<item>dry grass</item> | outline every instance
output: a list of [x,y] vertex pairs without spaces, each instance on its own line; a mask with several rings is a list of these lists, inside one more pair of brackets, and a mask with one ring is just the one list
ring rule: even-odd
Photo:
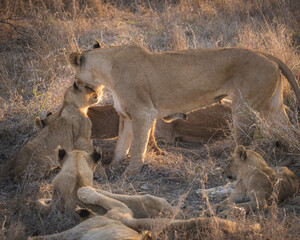
[[[67,62],[68,54],[72,51],[89,48],[96,38],[106,46],[135,43],[145,47],[151,51],[163,51],[202,47],[224,47],[235,46],[256,49],[270,53],[280,58],[290,67],[298,80],[300,75],[299,47],[300,43],[300,6],[298,0],[214,0],[169,0],[165,1],[153,0],[122,1],[96,0],[45,0],[41,1],[25,0],[2,0],[0,4],[0,93],[0,163],[4,163],[21,149],[23,145],[34,136],[33,119],[38,115],[45,115],[47,111],[57,109],[61,102],[63,92],[72,81],[74,71]],[[204,187],[211,187],[224,184],[216,168],[223,165],[234,146],[233,139],[229,139],[207,144],[192,144],[180,143],[176,146],[168,146],[163,141],[159,143],[167,155],[158,157],[151,153],[147,155],[147,164],[142,173],[132,180],[122,180],[108,171],[110,184],[94,183],[100,187],[120,193],[149,193],[166,198],[171,202],[178,205],[187,217],[201,216],[208,200],[196,194],[196,190]],[[0,239],[22,239],[30,235],[48,234],[67,229],[77,224],[69,217],[55,211],[48,216],[41,216],[36,209],[34,202],[37,198],[50,196],[51,190],[50,180],[29,184],[25,182],[21,185],[13,184],[10,179],[0,179]],[[254,239],[295,239],[300,237],[299,226],[300,208],[299,195],[285,204],[275,206],[266,214],[254,214],[248,217],[246,221],[261,223],[263,227],[261,233],[248,236],[225,236],[217,231],[213,233],[196,233],[193,237],[201,237],[222,239],[226,238],[237,239],[245,238]],[[300,176],[299,156],[300,150],[299,133],[291,127],[270,128],[258,119],[255,123],[255,136],[252,146],[261,153],[272,165],[288,160],[294,163],[291,168]],[[291,110],[292,121],[296,124],[298,116],[294,95],[287,83],[284,91],[286,103]],[[102,146],[107,158],[111,158],[115,142],[97,141],[94,144]],[[173,233],[169,239],[185,239],[185,233]],[[159,238],[168,240],[167,232],[162,232]],[[111,102],[110,94],[106,93],[104,103]],[[220,199],[209,198],[209,201],[214,202]]]

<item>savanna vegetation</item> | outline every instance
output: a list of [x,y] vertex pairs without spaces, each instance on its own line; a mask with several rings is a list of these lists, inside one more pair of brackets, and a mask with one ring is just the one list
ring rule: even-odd
[[[131,0],[1,0],[0,6],[0,164],[4,164],[21,149],[24,144],[36,135],[32,122],[37,115],[45,118],[47,111],[56,111],[62,102],[64,90],[74,81],[74,70],[68,62],[69,52],[91,48],[95,40],[100,41],[103,47],[134,43],[156,52],[179,50],[191,48],[201,48],[241,47],[260,50],[276,56],[288,65],[299,83],[300,73],[300,2],[296,0]],[[219,201],[218,197],[199,194],[198,189],[224,185],[220,169],[226,162],[235,145],[232,134],[223,139],[204,143],[191,143],[177,142],[174,146],[158,139],[158,144],[164,150],[165,156],[157,156],[151,152],[147,153],[146,164],[141,173],[132,179],[122,179],[121,174],[127,165],[128,161],[115,171],[106,166],[109,182],[96,178],[94,182],[96,187],[120,193],[147,193],[165,198],[183,212],[185,218],[203,216],[205,210],[209,204]],[[72,217],[54,210],[48,215],[41,215],[36,208],[35,201],[39,198],[51,196],[51,181],[53,175],[45,179],[37,182],[24,181],[20,184],[16,184],[9,178],[0,179],[0,239],[26,239],[28,236],[50,234],[63,231],[70,228],[76,224]],[[294,126],[281,126],[277,128],[270,128],[254,112],[251,117],[256,118],[255,133],[251,148],[261,153],[270,165],[287,164],[300,178],[300,137],[297,133],[298,121],[298,110],[295,95],[285,80],[284,101],[289,108],[288,114]],[[266,212],[260,212],[235,220],[241,222],[261,223],[261,231],[255,234],[246,236],[236,235],[229,238],[244,239],[300,239],[300,193],[280,205],[274,205]],[[103,148],[104,160],[109,161],[112,157],[115,141],[94,140],[94,145]],[[184,239],[184,232],[171,235],[160,226],[154,229],[159,239]],[[219,231],[194,233],[195,238],[224,239],[228,237]],[[105,91],[101,104],[111,103],[112,99],[109,92]]]

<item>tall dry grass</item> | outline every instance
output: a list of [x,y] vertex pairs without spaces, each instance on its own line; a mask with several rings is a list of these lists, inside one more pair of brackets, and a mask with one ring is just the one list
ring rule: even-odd
[[[23,145],[34,136],[33,120],[36,116],[45,115],[47,111],[57,109],[61,103],[63,92],[73,80],[74,72],[67,60],[70,52],[90,48],[96,38],[104,47],[132,43],[138,44],[152,51],[169,51],[191,48],[246,47],[270,53],[278,57],[291,68],[298,81],[300,74],[299,46],[300,42],[300,5],[298,0],[173,0],[158,1],[138,0],[133,1],[125,0],[43,0],[39,1],[29,0],[1,0],[0,5],[0,138],[0,163],[4,163],[21,149]],[[163,145],[167,153],[163,158],[148,154],[149,164],[139,178],[130,183],[126,182],[119,183],[119,179],[112,177],[112,183],[107,188],[120,191],[120,185],[125,192],[142,191],[165,197],[176,204],[180,196],[185,196],[181,206],[187,217],[202,214],[201,206],[205,207],[207,201],[194,193],[197,188],[214,186],[223,183],[215,169],[223,164],[234,145],[233,139],[229,139],[201,146],[182,148]],[[0,223],[3,227],[0,233],[1,238],[14,239],[21,239],[34,234],[47,234],[66,229],[76,224],[66,217],[54,212],[51,216],[39,216],[34,206],[34,201],[39,197],[48,196],[51,189],[49,182],[30,184],[19,186],[12,184],[9,179],[0,180]],[[289,159],[296,161],[299,157],[299,140],[291,128],[271,129],[258,119],[255,125],[256,129],[253,147],[258,150],[273,164]],[[263,215],[251,217],[264,225],[261,235],[247,236],[251,239],[281,238],[294,239],[300,236],[296,226],[299,222],[300,211],[291,209],[286,215],[277,215],[282,209],[274,209],[275,218]],[[298,117],[295,97],[287,83],[284,90],[285,102],[291,110],[292,119],[295,124]],[[204,233],[208,239],[217,238],[221,239],[225,236]],[[111,101],[110,94],[106,93],[104,102]],[[280,149],[275,148],[276,142],[280,142]]]

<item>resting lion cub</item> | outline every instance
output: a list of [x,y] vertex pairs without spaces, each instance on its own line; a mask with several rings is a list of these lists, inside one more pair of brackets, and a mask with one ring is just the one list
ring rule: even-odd
[[64,101],[61,109],[58,113],[56,118],[53,122],[42,129],[33,140],[27,143],[16,156],[11,159],[0,171],[0,177],[5,177],[11,175],[13,175],[15,183],[19,181],[26,175],[31,180],[36,180],[45,176],[50,171],[52,167],[56,165],[55,156],[55,150],[58,145],[60,145],[68,151],[76,149],[83,150],[88,152],[93,150],[90,137],[91,127],[91,122],[86,114],[88,107],[98,102],[99,94],[82,83],[78,82],[69,87],[66,91],[64,97]]
[[[178,140],[188,142],[205,142],[218,139],[223,137],[227,134],[229,134],[229,128],[228,123],[230,122],[231,110],[228,100],[226,104],[220,103],[188,113],[184,120],[183,116],[172,116],[172,122],[166,122],[166,120],[158,119],[152,128],[149,138],[148,146],[148,150],[151,149],[157,154],[161,154],[162,150],[157,145],[156,138],[161,139],[172,145]],[[118,137],[119,127],[119,117],[114,107],[111,105],[90,106],[87,113],[92,123],[91,139],[112,139]],[[46,119],[36,118],[35,123],[35,127],[39,130],[52,122],[56,118],[58,113],[48,113],[47,118]]]
[[[87,114],[92,123],[91,139],[113,139],[118,137],[119,127],[119,117],[113,105],[109,104],[110,105],[97,106],[93,106],[88,108]],[[52,114],[52,112],[48,113],[46,119],[42,119],[39,117],[36,118],[34,122],[35,128],[39,131],[46,126],[50,124],[58,117],[59,111]],[[148,147],[154,150],[157,154],[161,154],[162,150],[158,147],[153,133],[151,133],[149,141]],[[184,118],[181,116],[172,116],[172,121],[174,117],[175,118]],[[154,132],[154,125],[152,132]]]
[[[41,199],[37,202],[39,207],[42,212],[48,212],[55,203],[59,209],[66,208],[68,212],[74,212],[77,205],[82,206],[82,204],[77,197],[77,190],[82,187],[87,186],[93,186],[93,173],[100,161],[101,156],[100,149],[97,149],[91,154],[84,151],[75,150],[71,152],[67,152],[59,146],[56,150],[57,160],[62,169],[61,170],[52,182],[53,186],[53,194],[52,199]],[[96,189],[94,190],[111,199],[114,199],[123,203],[132,209],[134,216],[142,218],[158,216],[160,213],[169,214],[173,213],[173,208],[165,199],[148,195],[124,195],[111,193],[100,189]],[[99,208],[96,206],[89,206],[98,212],[103,212],[103,208]]]
[[75,211],[79,215],[81,223],[78,225],[70,229],[63,232],[45,236],[41,236],[29,237],[29,240],[79,240],[83,239],[100,240],[152,240],[150,232],[139,233],[123,224],[120,221],[111,219],[104,216],[100,216],[88,209],[79,209]]
[[40,199],[38,203],[39,207],[42,212],[47,212],[51,209],[54,204],[61,210],[65,208],[69,213],[73,213],[78,204],[80,206],[80,202],[77,197],[77,190],[84,186],[93,186],[93,173],[100,162],[102,153],[100,148],[95,149],[94,151],[89,153],[80,150],[76,150],[69,152],[61,148],[59,145],[55,151],[55,152],[59,166],[61,167],[61,170],[54,179],[52,183],[53,187],[53,192],[52,199]]
[[213,205],[213,209],[218,213],[221,213],[222,216],[226,216],[227,212],[225,209],[227,208],[230,202],[236,203],[236,206],[244,208],[247,213],[259,209],[263,209],[267,207],[270,200],[282,201],[297,193],[299,188],[299,183],[298,179],[292,171],[285,167],[276,167],[270,168],[262,157],[262,156],[252,150],[248,150],[243,146],[237,146],[228,166],[224,169],[223,174],[225,176],[231,181],[237,180],[236,187],[227,199],[217,204]]
[[249,130],[253,122],[248,113],[249,106],[271,124],[289,124],[289,120],[286,114],[283,102],[283,82],[280,77],[281,72],[287,79],[296,95],[298,102],[300,102],[300,92],[299,87],[290,69],[281,61],[277,58],[268,54],[252,50],[237,48],[215,49],[192,49],[176,52],[152,53],[141,47],[133,45],[125,45],[102,49],[97,49],[70,54],[70,63],[77,68],[76,78],[92,87],[101,87],[106,86],[112,93],[115,107],[120,117],[120,122],[125,126],[119,129],[119,136],[113,161],[117,163],[125,158],[127,150],[131,147],[131,161],[124,175],[138,174],[143,164],[149,133],[155,119],[162,118],[175,113],[187,113],[196,109],[216,103],[226,97],[232,100],[232,109],[234,129],[236,140],[239,144],[247,144],[251,140]]
[[[242,229],[243,232],[251,232],[259,230],[259,226],[243,226],[234,222],[214,217],[210,218],[201,217],[188,219],[185,220],[169,218],[148,218],[150,217],[141,218],[135,217],[135,210],[140,207],[135,205],[136,202],[133,197],[129,202],[123,202],[105,195],[99,191],[90,187],[84,187],[77,190],[77,196],[84,204],[95,205],[105,208],[106,212],[102,217],[87,209],[81,209],[76,211],[83,221],[78,225],[73,228],[61,233],[40,237],[33,237],[29,239],[64,239],[68,240],[75,239],[114,239],[149,239],[146,237],[150,237],[150,233],[139,234],[137,233],[147,230],[153,230],[154,227],[160,226],[162,231],[163,228],[167,228],[169,233],[170,230],[183,231],[186,235],[190,230],[201,231],[212,231],[217,229],[229,233],[234,233]],[[140,199],[141,204],[148,204],[142,199]],[[155,203],[159,206],[160,202]],[[158,211],[155,216],[158,216]]]

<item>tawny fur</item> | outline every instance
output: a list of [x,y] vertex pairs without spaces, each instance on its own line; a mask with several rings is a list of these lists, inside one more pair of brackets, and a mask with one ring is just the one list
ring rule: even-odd
[[111,240],[150,240],[151,238],[148,233],[144,234],[141,234],[118,221],[108,218],[104,216],[94,216],[82,222],[78,225],[72,228],[61,233],[51,235],[43,236],[29,237],[29,240],[77,240],[88,239]]
[[[191,230],[202,231],[211,231],[218,229],[227,233],[233,233],[242,229],[247,232],[251,231],[251,232],[259,230],[259,226],[242,226],[234,222],[217,218],[207,218],[201,217],[184,220],[168,218],[138,218],[134,217],[134,213],[135,209],[134,202],[130,203],[133,209],[129,208],[128,205],[102,194],[97,190],[90,187],[83,187],[78,190],[77,194],[79,199],[86,204],[100,206],[108,210],[104,216],[98,216],[89,210],[87,209],[77,211],[81,216],[80,212],[84,211],[83,222],[71,229],[61,233],[42,237],[33,237],[29,239],[67,239],[79,239],[91,237],[99,239],[148,239],[149,234],[141,234],[137,235],[137,231],[139,232],[147,230],[151,230],[155,227],[159,226],[161,231],[165,227],[170,231],[174,230],[187,232]],[[158,206],[161,203],[157,202]]]
[[[223,137],[227,134],[229,134],[229,129],[228,124],[230,120],[231,111],[230,104],[216,104],[211,106],[193,111],[186,115],[186,120],[183,120],[181,114],[177,114],[174,116],[167,116],[172,120],[167,122],[164,120],[158,119],[154,125],[150,133],[148,145],[148,149],[153,149],[158,155],[163,151],[157,146],[156,137],[165,141],[170,144],[174,144],[176,140],[191,142],[204,142],[217,139]],[[89,107],[87,114],[92,123],[91,139],[113,139],[118,137],[119,127],[119,117],[114,107],[110,103],[110,105],[93,106]],[[49,124],[57,117],[58,113],[50,114],[47,118],[42,120],[39,118],[36,119],[37,122],[36,127],[39,131],[44,127]]]
[[283,86],[280,73],[284,74],[291,85],[300,103],[300,91],[291,71],[285,64],[275,57],[266,54],[251,50],[237,48],[219,49],[191,49],[178,52],[152,53],[138,46],[125,45],[106,49],[98,49],[86,51],[81,54],[77,53],[70,54],[70,63],[77,68],[76,78],[92,87],[99,87],[106,86],[112,93],[115,107],[120,117],[119,135],[113,161],[115,165],[126,156],[129,147],[131,147],[131,157],[130,164],[124,175],[137,174],[140,170],[143,164],[149,133],[155,119],[178,113],[187,113],[193,110],[218,102],[223,98],[227,97],[232,100],[232,110],[236,141],[241,144],[248,143],[248,131],[252,121],[248,114],[248,105],[272,124],[280,122],[285,124],[289,123],[284,107],[282,90]]
[[[38,202],[38,206],[41,212],[47,213],[54,205],[60,210],[66,209],[69,213],[73,213],[78,205],[80,206],[80,202],[77,197],[77,190],[82,187],[87,186],[93,186],[93,173],[100,162],[101,158],[101,149],[97,149],[92,152],[87,153],[86,151],[76,150],[69,152],[66,151],[59,146],[55,151],[57,156],[57,160],[61,168],[61,170],[52,182],[53,190],[52,199],[40,199]],[[62,155],[59,153],[61,152],[65,153]]]
[[[26,144],[17,155],[8,162],[0,171],[0,177],[3,177],[13,175],[14,181],[19,182],[26,174],[30,180],[36,180],[45,176],[50,171],[52,167],[56,165],[54,149],[59,145],[68,151],[76,149],[87,151],[91,151],[93,150],[90,137],[91,129],[91,122],[86,114],[88,107],[98,102],[99,94],[85,87],[85,84],[78,82],[68,88],[65,93],[63,105],[51,123],[41,129],[35,138]],[[35,119],[35,125],[38,129],[42,124],[40,119]]]
[[[81,151],[74,151],[70,153],[61,154],[62,149],[58,147],[57,152],[59,158],[58,162],[62,164],[62,170],[57,176],[53,182],[53,188],[58,194],[60,203],[64,203],[64,205],[69,211],[73,210],[77,206],[86,206],[98,210],[102,208],[101,217],[91,211],[86,209],[84,214],[79,214],[83,222],[77,226],[64,232],[52,235],[41,237],[33,237],[30,239],[85,239],[89,237],[103,239],[145,239],[149,234],[136,234],[145,230],[151,230],[156,226],[176,230],[188,231],[192,229],[205,230],[212,230],[217,228],[226,232],[232,233],[238,230],[236,223],[216,218],[205,218],[201,217],[184,220],[174,220],[173,215],[175,210],[165,199],[149,195],[135,195],[131,196],[111,193],[100,189],[96,189],[92,187],[92,172],[95,167],[95,158],[92,162],[91,156]],[[42,210],[49,210],[49,206],[56,202],[57,205],[57,199],[54,194],[52,200],[46,200],[42,199],[38,202]],[[258,225],[242,228],[247,231],[259,230]],[[163,216],[168,216],[171,218],[159,218]]]
[[237,146],[230,162],[223,172],[223,175],[233,181],[238,180],[235,188],[228,198],[217,204],[213,205],[213,208],[216,213],[221,213],[222,216],[226,216],[227,212],[225,209],[228,208],[229,204],[233,203],[237,206],[245,209],[246,213],[260,209],[265,209],[271,201],[276,201],[274,202],[282,201],[292,196],[298,192],[299,186],[299,181],[295,174],[286,167],[269,167],[261,155],[251,150],[246,149],[244,146]]
[[[92,158],[92,155],[85,152],[76,150],[72,152],[67,152],[63,157],[59,157],[59,150],[63,151],[60,146],[56,151],[56,154],[58,158],[58,163],[60,164],[62,169],[52,182],[53,188],[53,194],[52,199],[41,199],[37,202],[39,207],[42,212],[47,212],[52,208],[53,204],[57,205],[60,209],[66,208],[70,212],[74,211],[77,205],[81,206],[82,203],[77,199],[77,189],[84,186],[93,186],[93,172],[99,163],[100,159],[95,162]],[[165,199],[148,195],[132,195],[134,196],[116,194],[98,189],[97,192],[110,198],[121,202],[132,208],[134,216],[139,217],[154,217],[160,214],[170,214],[174,211],[172,207]],[[104,209],[90,206],[94,211],[102,213]]]
[[[229,133],[229,129],[228,124],[230,121],[231,110],[229,106],[224,104],[216,104],[211,106],[191,112],[186,116],[186,120],[178,119],[168,122],[158,119],[155,126],[155,136],[150,134],[149,142],[156,142],[155,138],[157,137],[166,141],[171,144],[177,139],[188,142],[200,142],[217,139]],[[102,139],[110,139],[118,137],[119,125],[119,117],[113,105],[105,105],[103,106],[93,106],[89,108],[88,115],[92,122],[92,131],[91,138]]]
[[[242,229],[247,232],[251,232],[259,230],[259,226],[241,226],[234,222],[217,218],[207,218],[201,217],[184,220],[168,218],[136,218],[134,215],[136,201],[132,197],[133,202],[129,201],[129,205],[113,198],[111,198],[90,187],[84,187],[79,189],[77,193],[78,197],[83,203],[91,205],[97,205],[102,207],[107,210],[106,214],[102,216],[98,216],[89,210],[87,209],[76,211],[78,212],[85,211],[82,223],[71,229],[61,233],[42,237],[33,237],[29,239],[67,239],[79,239],[91,237],[99,239],[146,239],[150,234],[141,234],[137,235],[137,231],[139,232],[147,230],[151,230],[156,226],[160,226],[160,230],[167,227],[168,231],[177,230],[183,231],[187,234],[190,230],[203,231],[212,231],[218,229],[227,233],[233,233]],[[160,206],[160,200],[155,204]],[[151,196],[154,200],[157,197]],[[143,203],[143,199],[140,199],[141,203]]]

